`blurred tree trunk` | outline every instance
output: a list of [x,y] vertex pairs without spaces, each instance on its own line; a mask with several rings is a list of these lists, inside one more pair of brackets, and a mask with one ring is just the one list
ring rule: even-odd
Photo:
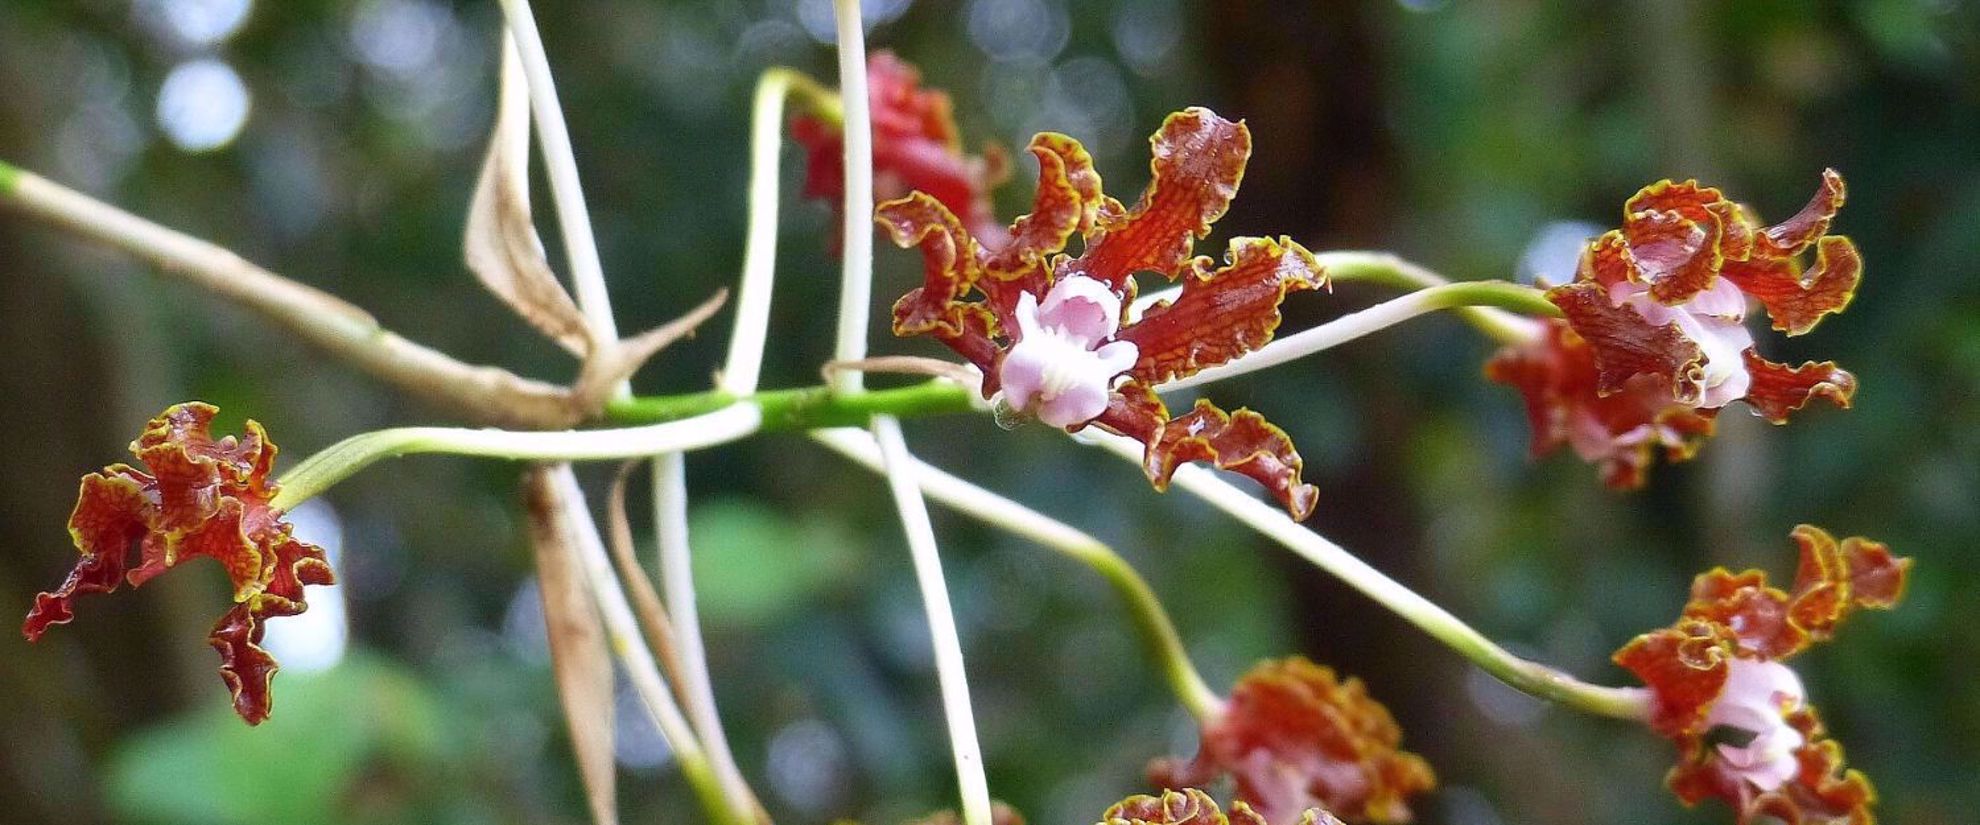
[[[1399,179],[1398,153],[1385,124],[1382,33],[1374,12],[1358,3],[1289,4],[1244,0],[1219,4],[1203,15],[1209,61],[1254,134],[1254,152],[1239,199],[1224,227],[1241,234],[1288,234],[1312,248],[1381,248],[1394,221]],[[1407,390],[1381,376],[1392,375],[1393,351],[1382,347],[1350,347],[1327,354],[1327,370],[1348,377],[1364,438],[1350,466],[1308,466],[1307,474],[1321,489],[1321,505],[1309,524],[1385,572],[1420,589],[1433,579],[1407,478],[1407,445],[1418,424]],[[1425,752],[1434,764],[1447,744],[1438,723],[1462,697],[1463,662],[1375,604],[1304,562],[1282,555],[1293,587],[1302,650],[1346,673],[1363,677],[1403,723],[1408,748]],[[1343,300],[1322,302],[1329,317],[1379,296],[1351,293]],[[1324,319],[1302,316],[1289,311],[1288,328],[1303,328]]]
[[[108,420],[117,413],[103,363],[91,337],[67,323],[86,314],[61,280],[32,264],[26,231],[12,221],[0,223],[0,260],[9,264],[0,281],[0,350],[7,353],[7,368],[0,371],[0,396],[7,399],[8,468],[0,477],[0,545],[9,551],[0,555],[0,617],[24,616],[35,592],[58,584],[75,558],[65,527],[69,515],[62,490],[74,490],[83,468],[104,464],[123,452]],[[127,704],[138,701],[124,690],[143,692],[160,681],[119,679],[114,671],[145,663],[146,653],[132,644],[144,637],[128,629],[86,637],[61,631],[34,648],[17,639],[6,643],[22,647],[0,657],[0,687],[13,699],[0,704],[0,732],[10,744],[2,756],[8,767],[0,782],[0,807],[33,821],[98,822],[90,750],[106,744]],[[107,600],[89,606],[109,614],[90,617],[110,623],[139,617],[136,605]],[[78,669],[92,671],[89,678],[77,678]]]

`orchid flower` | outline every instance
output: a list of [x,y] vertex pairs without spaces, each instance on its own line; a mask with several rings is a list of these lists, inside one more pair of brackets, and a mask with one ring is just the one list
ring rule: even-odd
[[[232,694],[235,711],[250,724],[260,724],[271,711],[270,684],[279,664],[260,646],[267,618],[298,615],[306,610],[304,586],[332,584],[334,577],[321,548],[292,538],[292,528],[269,503],[279,489],[269,477],[277,450],[257,421],[247,421],[245,436],[213,439],[208,430],[217,408],[194,402],[173,406],[152,420],[130,448],[150,473],[118,463],[86,476],[68,528],[82,558],[59,588],[38,595],[22,630],[34,642],[51,626],[73,620],[73,598],[85,593],[114,591],[127,580],[134,588],[186,561],[207,556],[221,563],[232,580],[234,606],[215,624],[209,641],[222,658],[220,671]],[[130,551],[139,550],[139,565],[130,568]]]
[[[1828,169],[1816,194],[1800,212],[1781,224],[1762,227],[1748,210],[1694,181],[1647,186],[1626,203],[1623,226],[1596,239],[1583,254],[1575,282],[1551,289],[1548,297],[1567,317],[1548,321],[1532,339],[1506,347],[1486,367],[1488,378],[1517,387],[1526,399],[1536,455],[1569,444],[1583,459],[1600,463],[1609,486],[1626,489],[1643,485],[1654,447],[1661,446],[1670,461],[1688,460],[1712,433],[1718,412],[1733,401],[1744,400],[1756,414],[1779,425],[1817,396],[1847,409],[1857,386],[1854,376],[1830,362],[1808,362],[1796,367],[1761,358],[1745,321],[1750,301],[1763,305],[1776,329],[1795,336],[1810,331],[1825,316],[1846,308],[1861,277],[1862,260],[1850,239],[1825,234],[1846,196],[1841,176]],[[1816,252],[1813,268],[1804,274],[1800,258],[1811,246]]]
[[[919,70],[887,51],[872,54],[867,61],[868,94],[873,125],[873,166],[876,197],[894,199],[913,191],[927,192],[960,217],[965,227],[987,242],[1002,242],[1005,228],[995,219],[990,193],[1009,176],[1008,155],[994,144],[987,145],[982,156],[965,156],[952,112],[952,101],[945,91],[921,87]],[[835,210],[842,208],[844,191],[843,126],[820,113],[796,116],[791,125],[792,138],[806,150],[804,197],[830,203]]]
[[1784,663],[1816,641],[1826,640],[1849,614],[1860,608],[1889,609],[1900,600],[1911,561],[1894,556],[1880,543],[1854,536],[1839,542],[1822,529],[1803,524],[1793,532],[1802,556],[1791,592],[1769,586],[1766,574],[1753,569],[1736,575],[1720,567],[1697,577],[1680,619],[1671,627],[1643,634],[1616,653],[1615,660],[1647,683],[1654,699],[1650,726],[1679,745],[1680,759],[1667,778],[1671,789],[1688,805],[1710,797],[1724,800],[1738,812],[1741,825],[1770,816],[1788,823],[1870,823],[1874,791],[1862,773],[1844,769],[1841,745],[1832,740],[1807,700],[1799,677]]
[[1150,766],[1150,780],[1170,788],[1205,784],[1225,774],[1233,776],[1237,798],[1256,810],[1265,823],[1292,825],[1303,810],[1319,807],[1356,822],[1397,823],[1412,821],[1406,798],[1433,789],[1436,777],[1424,759],[1399,748],[1402,733],[1387,708],[1370,696],[1359,678],[1338,679],[1331,669],[1298,657],[1261,663],[1240,679],[1224,709],[1203,727],[1199,752],[1192,760],[1159,760]]
[[[1093,424],[1144,443],[1144,472],[1162,490],[1177,467],[1189,461],[1206,461],[1261,482],[1296,519],[1310,514],[1318,493],[1299,479],[1303,463],[1286,434],[1249,409],[1229,414],[1204,400],[1182,416],[1172,416],[1154,392],[1160,384],[1236,358],[1267,343],[1280,323],[1279,305],[1288,293],[1325,286],[1324,274],[1310,252],[1288,239],[1233,238],[1223,266],[1190,252],[1226,210],[1243,175],[1251,147],[1249,130],[1199,107],[1172,114],[1151,138],[1153,180],[1132,209],[1105,195],[1089,155],[1078,142],[1062,134],[1040,133],[1028,147],[1041,167],[1033,212],[1011,223],[1005,242],[976,235],[941,199],[922,191],[879,205],[876,214],[898,245],[921,248],[926,280],[894,305],[894,332],[901,336],[932,335],[982,371],[984,397],[1001,396],[1010,407],[1072,432]],[[1124,317],[1137,291],[1134,274],[1150,270],[1184,283],[1178,298],[1151,306],[1138,318]],[[1062,251],[1074,231],[1085,241],[1077,258]]]

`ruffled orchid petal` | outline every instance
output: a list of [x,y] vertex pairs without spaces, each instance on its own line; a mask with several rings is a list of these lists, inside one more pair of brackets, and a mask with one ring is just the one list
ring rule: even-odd
[[1061,133],[1037,133],[1027,149],[1039,163],[1039,174],[1031,212],[1016,219],[1010,226],[1008,242],[989,246],[994,252],[985,259],[985,268],[1003,281],[1024,273],[1044,270],[1052,256],[1062,251],[1073,232],[1090,233],[1102,206],[1101,180],[1089,154],[1079,142]]
[[1237,798],[1274,824],[1300,821],[1302,810],[1325,809],[1355,821],[1396,824],[1412,820],[1408,798],[1435,788],[1435,776],[1420,756],[1400,750],[1401,731],[1386,708],[1370,696],[1360,679],[1338,679],[1332,669],[1296,657],[1260,663],[1237,683],[1221,716],[1204,726],[1199,753],[1191,761],[1161,760],[1150,767],[1151,781],[1172,786],[1196,785],[1229,773],[1235,781]]
[[1101,825],[1228,825],[1229,821],[1217,804],[1206,792],[1193,788],[1188,788],[1181,791],[1166,790],[1160,796],[1138,795],[1129,797],[1110,807],[1101,817]]
[[1714,431],[1716,410],[1695,408],[1674,402],[1661,382],[1650,376],[1632,377],[1620,390],[1604,395],[1598,391],[1599,376],[1593,348],[1564,322],[1551,319],[1533,341],[1504,348],[1487,363],[1485,373],[1490,380],[1515,387],[1522,393],[1533,437],[1530,451],[1537,459],[1566,444],[1584,460],[1598,464],[1605,484],[1615,489],[1632,489],[1643,485],[1656,448],[1661,447],[1668,461],[1688,460]]
[[1646,288],[1633,284],[1616,284],[1607,290],[1613,303],[1635,309],[1646,323],[1654,327],[1674,326],[1679,334],[1693,342],[1699,349],[1697,380],[1700,391],[1694,406],[1703,409],[1716,409],[1745,396],[1750,383],[1743,355],[1753,344],[1753,338],[1742,322],[1745,306],[1744,296],[1727,282],[1719,281],[1719,285],[1699,293],[1682,305],[1670,306],[1657,302]]
[[1199,461],[1245,476],[1261,484],[1297,521],[1308,517],[1318,502],[1318,489],[1301,481],[1303,461],[1287,435],[1255,412],[1243,408],[1228,414],[1207,400],[1198,400],[1190,412],[1173,418],[1150,386],[1131,379],[1117,387],[1107,411],[1094,423],[1144,443],[1143,470],[1156,490],[1166,490],[1175,471],[1184,464]]
[[1711,287],[1724,260],[1725,226],[1737,218],[1737,206],[1725,200],[1717,189],[1701,186],[1695,181],[1676,183],[1666,180],[1642,189],[1624,205],[1625,218],[1621,234],[1625,242],[1622,250],[1635,266],[1634,279],[1643,284],[1654,299],[1669,306],[1684,303]]
[[876,209],[876,219],[899,247],[919,247],[924,260],[924,283],[898,300],[893,309],[894,329],[897,335],[935,334],[953,336],[964,332],[963,316],[968,305],[961,300],[971,292],[981,275],[977,244],[953,213],[933,197],[917,191],[904,198],[880,204]]
[[1800,410],[1817,397],[1822,398],[1845,410],[1851,406],[1857,385],[1855,377],[1832,362],[1805,362],[1799,367],[1768,361],[1749,349],[1743,355],[1747,373],[1752,377],[1744,399],[1756,414],[1775,424],[1786,423],[1793,412]]
[[1109,808],[1102,816],[1099,825],[1342,825],[1341,821],[1328,812],[1315,808],[1301,812],[1297,820],[1269,821],[1242,799],[1234,802],[1227,816],[1208,794],[1194,787],[1180,790],[1166,790],[1159,796],[1140,795],[1132,796]]
[[[209,641],[221,657],[221,673],[232,694],[236,712],[251,725],[265,720],[271,708],[270,682],[278,664],[260,645],[268,618],[296,615],[306,610],[303,586],[333,584],[332,571],[319,548],[292,538],[290,526],[269,503],[278,490],[271,476],[276,449],[257,422],[248,421],[245,436],[214,439],[208,433],[216,408],[196,402],[173,406],[153,420],[132,447],[151,473],[119,464],[85,477],[69,527],[81,558],[67,580],[55,591],[39,594],[22,627],[29,640],[38,639],[49,626],[73,619],[73,598],[83,593],[114,591],[125,580],[135,587],[189,560],[209,556],[222,565],[233,583],[235,604],[214,627]],[[140,565],[129,567],[132,550],[139,552]]]
[[1122,292],[1135,272],[1155,271],[1173,280],[1180,275],[1195,240],[1208,236],[1212,224],[1223,215],[1234,198],[1251,151],[1251,135],[1243,122],[1226,121],[1207,109],[1195,107],[1171,114],[1150,139],[1152,180],[1133,209],[1116,209],[1104,211],[1082,255],[1068,265],[1068,270],[1101,280]]
[[[1901,596],[1910,560],[1893,557],[1884,545],[1855,536],[1839,542],[1820,528],[1802,524],[1793,531],[1802,556],[1791,592],[1773,588],[1761,571],[1710,570],[1695,580],[1691,597],[1674,626],[1641,635],[1615,654],[1615,660],[1644,680],[1652,695],[1651,727],[1677,743],[1681,757],[1667,779],[1671,788],[1687,805],[1715,797],[1734,807],[1742,824],[1771,816],[1790,823],[1870,822],[1874,792],[1860,772],[1844,769],[1841,746],[1829,738],[1807,700],[1800,679],[1783,663],[1816,641],[1830,639],[1837,625],[1856,608],[1891,608]],[[1749,735],[1727,739],[1725,731]]]
[[1835,169],[1824,169],[1817,191],[1803,208],[1787,220],[1756,233],[1755,242],[1759,249],[1758,254],[1768,257],[1788,257],[1797,255],[1826,236],[1834,218],[1846,201],[1847,189],[1841,176]]
[[1730,262],[1723,271],[1724,279],[1762,304],[1772,320],[1773,329],[1797,336],[1810,331],[1827,315],[1840,312],[1849,305],[1860,282],[1863,262],[1855,244],[1846,237],[1824,236],[1816,245],[1816,264],[1805,278],[1793,258],[1770,258]]
[[1153,385],[1192,375],[1206,368],[1231,361],[1270,342],[1281,321],[1280,305],[1288,294],[1326,286],[1326,278],[1316,258],[1302,246],[1283,236],[1276,241],[1266,238],[1233,238],[1224,265],[1212,270],[1206,257],[1189,262],[1179,297],[1155,304],[1121,334],[1122,339],[1137,342],[1142,356],[1133,373],[1134,379]]
[[1698,343],[1687,336],[1676,322],[1653,323],[1632,306],[1615,304],[1609,290],[1596,283],[1579,282],[1550,290],[1547,297],[1562,310],[1573,330],[1590,344],[1598,371],[1596,389],[1601,394],[1617,394],[1636,376],[1649,376],[1667,384],[1669,396],[1676,402],[1696,407],[1703,394],[1703,353]]

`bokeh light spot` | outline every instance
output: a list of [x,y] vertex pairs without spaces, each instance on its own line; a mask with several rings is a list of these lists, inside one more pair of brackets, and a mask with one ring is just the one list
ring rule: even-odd
[[201,59],[180,64],[169,73],[161,87],[157,103],[157,121],[168,139],[181,149],[190,152],[210,151],[226,146],[238,135],[246,123],[250,109],[250,94],[243,81],[231,66],[216,59]]

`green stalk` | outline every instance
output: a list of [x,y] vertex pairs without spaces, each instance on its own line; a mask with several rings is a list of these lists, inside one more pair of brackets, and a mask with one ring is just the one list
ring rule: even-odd
[[[1211,689],[1195,667],[1169,615],[1150,585],[1117,552],[1090,534],[919,460],[915,464],[916,481],[929,498],[991,525],[1040,544],[1092,569],[1106,580],[1125,603],[1147,656],[1159,663],[1166,681],[1179,702],[1200,722],[1208,724],[1222,712],[1223,700]],[[872,435],[846,427],[814,431],[812,438],[870,470],[885,473],[880,449]]]
[[710,412],[740,401],[755,405],[762,410],[764,432],[868,425],[873,415],[884,414],[907,418],[971,411],[981,405],[972,390],[946,380],[933,380],[901,388],[837,394],[828,385],[763,391],[740,399],[718,390],[675,396],[651,396],[616,400],[607,405],[606,415],[617,424],[647,424],[665,422]]
[[1558,318],[1560,312],[1539,289],[1501,281],[1463,281],[1428,286],[1276,340],[1241,357],[1156,388],[1165,392],[1201,385],[1293,361],[1388,328],[1423,314],[1444,310],[1484,311],[1485,307],[1506,317],[1497,325],[1503,340],[1510,342],[1528,339],[1538,332],[1534,322],[1499,310]]
[[[1359,251],[1320,252],[1315,255],[1332,283],[1365,283],[1410,292],[1454,283],[1436,272],[1390,253]],[[1532,324],[1514,315],[1485,306],[1475,307],[1454,307],[1463,318],[1489,337],[1501,343],[1516,343],[1530,337]],[[1550,305],[1543,309],[1536,306],[1531,310],[1508,306],[1503,309],[1548,317],[1558,317],[1559,311]]]
[[[1377,570],[1342,547],[1287,517],[1284,512],[1231,484],[1201,466],[1187,465],[1177,470],[1171,484],[1197,496],[1256,531],[1276,541],[1413,624],[1509,686],[1533,696],[1588,713],[1635,721],[1647,720],[1650,710],[1649,693],[1642,688],[1617,688],[1586,683],[1556,669],[1511,653],[1437,604]],[[1095,435],[1086,440],[1137,464],[1142,460],[1142,444],[1119,436]]]
[[410,427],[379,430],[350,437],[310,457],[283,474],[278,481],[280,489],[269,505],[284,512],[378,461],[411,454],[439,453],[546,462],[617,460],[698,449],[738,440],[758,431],[761,421],[759,409],[745,402],[694,417],[648,426],[613,429],[543,432],[435,427]]

